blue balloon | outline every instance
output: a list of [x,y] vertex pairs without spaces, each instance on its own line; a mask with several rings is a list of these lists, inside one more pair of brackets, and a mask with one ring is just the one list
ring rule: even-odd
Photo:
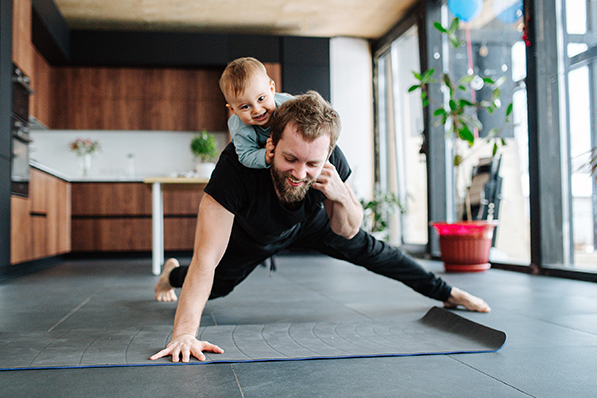
[[483,0],[448,0],[448,7],[451,13],[462,21],[465,22],[469,22],[477,18],[480,14],[482,10],[483,6]]
[[492,4],[492,9],[498,20],[506,24],[511,24],[515,22],[521,18],[523,14],[523,0],[494,0]]

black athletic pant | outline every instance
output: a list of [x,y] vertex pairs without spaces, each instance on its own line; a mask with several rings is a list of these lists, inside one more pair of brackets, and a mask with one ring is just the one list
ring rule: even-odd
[[[402,282],[416,291],[426,296],[443,301],[449,298],[451,287],[444,281],[423,268],[409,256],[394,247],[376,239],[361,229],[355,237],[349,240],[336,235],[329,226],[329,220],[323,208],[319,213],[298,225],[282,237],[275,240],[258,239],[252,234],[245,233],[235,222],[227,249],[216,270],[210,299],[227,295],[254,270],[256,266],[280,251],[289,248],[311,249],[332,257],[365,267],[371,271]],[[172,271],[169,279],[172,286],[181,287],[189,267],[179,266]]]

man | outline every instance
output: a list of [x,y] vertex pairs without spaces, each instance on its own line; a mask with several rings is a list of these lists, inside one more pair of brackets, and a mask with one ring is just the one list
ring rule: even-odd
[[208,299],[226,295],[260,263],[275,253],[286,248],[307,248],[363,266],[372,271],[400,281],[423,294],[442,301],[449,307],[461,305],[470,310],[487,312],[491,309],[483,300],[448,285],[397,249],[375,239],[360,228],[363,210],[347,180],[350,174],[350,168],[340,149],[335,146],[340,130],[339,116],[319,94],[311,92],[286,102],[279,107],[273,124],[270,150],[274,151],[271,169],[250,169],[241,165],[231,144],[223,151],[200,204],[193,257],[189,267],[179,267],[175,259],[167,262],[156,286],[156,299],[164,301],[177,300],[173,288],[183,286],[175,317],[172,339],[165,349],[154,355],[151,360],[172,355],[172,362],[189,361],[191,356],[204,360],[202,351],[223,352],[221,348],[196,338],[202,312]]

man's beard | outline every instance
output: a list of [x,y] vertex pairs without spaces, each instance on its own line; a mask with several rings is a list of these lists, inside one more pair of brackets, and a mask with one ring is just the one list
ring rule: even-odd
[[276,167],[275,162],[272,162],[271,172],[274,185],[280,200],[285,207],[296,207],[299,203],[303,201],[310,187],[315,183],[316,179],[314,178],[306,178],[299,180],[304,183],[297,187],[292,186],[288,181],[288,178],[292,176],[290,172],[281,172]]

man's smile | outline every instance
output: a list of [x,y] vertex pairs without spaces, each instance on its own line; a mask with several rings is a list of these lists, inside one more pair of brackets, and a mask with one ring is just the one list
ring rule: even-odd
[[288,179],[289,182],[292,186],[297,187],[301,186],[304,182],[304,180],[297,180],[295,179],[291,176],[289,176]]

